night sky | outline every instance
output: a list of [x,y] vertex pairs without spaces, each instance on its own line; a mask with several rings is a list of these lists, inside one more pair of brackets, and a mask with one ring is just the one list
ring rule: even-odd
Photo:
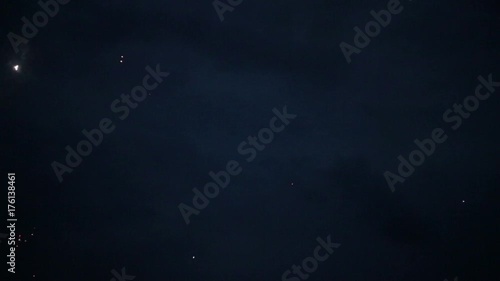
[[[500,14],[494,1],[360,0],[266,1],[232,0],[212,1],[48,0],[52,15],[33,32],[22,19],[33,23],[33,15],[44,9],[35,1],[5,0],[1,6],[1,32],[0,155],[3,184],[0,247],[3,264],[1,280],[188,281],[235,280],[288,281],[387,281],[500,280],[499,168]],[[8,272],[8,180],[7,173],[15,173],[16,242],[15,273]]]

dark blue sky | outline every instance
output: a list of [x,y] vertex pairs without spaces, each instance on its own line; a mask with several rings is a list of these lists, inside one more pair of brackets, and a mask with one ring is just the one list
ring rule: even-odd
[[[500,81],[499,54],[499,14],[493,1],[401,1],[402,11],[348,63],[339,46],[342,41],[354,46],[355,27],[363,28],[373,18],[369,11],[386,9],[389,0],[244,1],[220,20],[211,1],[72,1],[63,6],[17,54],[6,36],[11,32],[22,35],[23,17],[31,18],[40,8],[36,1],[8,1],[2,5],[2,70],[0,106],[2,174],[16,172],[16,203],[19,233],[37,227],[36,240],[17,251],[17,272],[5,280],[42,280],[110,280],[122,267],[137,280],[282,280],[282,274],[312,255],[320,237],[342,245],[310,275],[308,280],[428,280],[493,280],[499,275],[498,174],[500,136],[495,125],[499,119],[498,86],[454,131],[442,114],[475,93],[479,76]],[[228,161],[237,160],[243,170],[187,225],[177,206],[182,203],[192,206],[193,188],[202,189],[211,179],[208,172],[224,170]],[[434,128],[442,128],[448,137],[403,183],[395,183],[395,193],[389,187],[383,172],[398,173],[399,154],[406,158],[417,148],[413,140],[430,138]],[[71,173],[65,173],[61,184],[51,166],[54,160],[66,165],[66,145],[73,147],[86,138],[80,131],[98,128],[102,118],[109,118],[115,127]],[[296,117],[249,163],[238,151],[238,145],[268,126],[276,108],[281,111],[285,105]],[[123,121],[109,106],[137,85],[143,85],[147,65],[170,73]],[[1,256],[8,254],[6,240],[1,240]],[[12,69],[14,64],[20,65],[20,73]]]

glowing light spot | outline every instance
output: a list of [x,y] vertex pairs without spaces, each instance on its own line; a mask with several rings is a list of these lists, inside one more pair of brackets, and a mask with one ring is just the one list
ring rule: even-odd
[[13,67],[14,71],[18,72],[20,67],[19,65],[14,65]]

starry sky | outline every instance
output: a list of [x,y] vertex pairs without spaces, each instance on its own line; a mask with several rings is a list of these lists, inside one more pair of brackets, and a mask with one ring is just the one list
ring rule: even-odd
[[[243,1],[219,17],[211,1],[110,0],[68,1],[30,40],[15,51],[7,34],[22,35],[23,17],[30,18],[41,9],[37,1],[8,1],[1,2],[2,61],[0,86],[1,172],[7,186],[7,172],[16,172],[16,235],[31,236],[16,252],[16,274],[9,273],[3,261],[6,280],[111,280],[123,268],[137,280],[284,280],[282,274],[312,255],[320,237],[342,245],[307,278],[312,281],[349,280],[395,281],[400,280],[498,280],[499,273],[499,134],[497,129],[500,87],[465,119],[456,131],[442,114],[474,93],[480,76],[499,81],[500,17],[494,1],[453,1],[401,0],[402,10],[348,63],[339,45],[342,41],[354,46],[355,27],[363,28],[373,18],[369,11],[387,9],[388,0]],[[430,138],[434,128],[443,128],[448,137],[403,183],[397,182],[393,193],[383,173],[397,173],[400,155],[406,158],[416,147],[413,140]],[[182,203],[193,207],[193,187],[201,190],[211,179],[209,172],[223,171],[230,160],[238,161],[242,171],[187,224],[178,207]],[[66,149],[86,139],[81,130],[97,129],[104,118],[111,120],[114,128],[61,182],[52,168],[54,161],[66,165]],[[148,67],[169,73],[122,121],[109,105],[142,83]],[[251,136],[256,136],[283,107],[295,117],[250,162],[237,148]],[[1,256],[6,260],[7,243],[0,235]]]

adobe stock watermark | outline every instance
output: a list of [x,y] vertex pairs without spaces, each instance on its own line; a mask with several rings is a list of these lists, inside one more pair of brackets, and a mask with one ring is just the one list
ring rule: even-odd
[[22,44],[28,44],[29,40],[33,38],[38,34],[39,28],[45,27],[49,21],[49,16],[52,18],[56,16],[60,9],[59,4],[64,5],[68,4],[71,0],[49,0],[45,1],[41,0],[37,3],[42,9],[33,14],[32,19],[32,23],[27,17],[22,17],[21,20],[24,23],[21,29],[22,36],[16,34],[10,31],[7,36],[16,54],[20,51],[18,47]]
[[350,64],[352,60],[351,57],[354,54],[360,54],[362,49],[366,47],[370,44],[371,40],[370,38],[375,38],[380,34],[382,27],[387,27],[390,23],[393,15],[400,14],[404,9],[399,0],[390,0],[387,4],[387,10],[383,9],[378,12],[371,10],[370,13],[374,19],[366,24],[364,28],[364,32],[357,26],[354,27],[355,34],[353,40],[355,47],[349,44],[344,41],[339,44],[340,48],[348,64]]
[[225,18],[224,17],[224,13],[227,12],[233,12],[235,8],[236,7],[240,5],[243,1],[244,0],[224,0],[228,3],[223,2],[223,0],[216,0],[212,2],[212,4],[221,22],[223,22]]
[[[225,169],[215,173],[211,170],[208,174],[212,180],[205,185],[203,189],[203,193],[197,188],[192,189],[194,196],[192,199],[192,207],[184,203],[178,205],[179,210],[186,224],[189,225],[191,215],[199,215],[200,211],[206,208],[209,204],[211,199],[216,198],[219,194],[220,188],[224,189],[229,185],[231,177],[239,175],[243,170],[238,161],[233,160],[229,160],[226,165]],[[269,128],[261,128],[256,136],[248,136],[247,141],[244,141],[239,144],[237,150],[241,156],[249,155],[245,160],[249,163],[255,159],[258,151],[261,152],[274,140],[274,134],[282,132],[291,120],[295,119],[297,115],[288,113],[286,105],[281,112],[275,108],[271,111],[276,115],[269,120]],[[278,124],[278,119],[281,124]]]
[[[282,281],[294,281],[307,280],[310,274],[314,273],[318,268],[319,262],[323,262],[327,260],[334,251],[334,249],[340,248],[341,244],[331,242],[331,235],[328,235],[326,241],[319,237],[315,238],[319,245],[314,249],[312,256],[307,257],[302,261],[301,266],[296,265],[292,265],[291,269],[286,270],[282,275]],[[323,254],[319,253],[323,249]],[[305,273],[300,270],[304,269]]]
[[[431,156],[435,152],[437,144],[443,144],[448,138],[445,132],[442,128],[435,128],[431,133],[431,137],[421,140],[417,139],[413,140],[417,148],[409,153],[408,160],[400,154],[397,158],[400,162],[397,169],[398,175],[388,171],[384,172],[384,176],[388,185],[393,193],[395,190],[395,184],[399,182],[402,183],[415,172],[415,167],[421,166],[425,162],[426,158]],[[480,102],[488,99],[495,91],[495,87],[500,87],[500,82],[493,81],[492,74],[489,74],[487,79],[478,75],[479,82],[475,89],[475,93],[464,98],[461,104],[454,104],[452,109],[447,109],[442,115],[444,123],[451,123],[452,130],[456,130],[460,128],[464,119],[470,118],[472,112],[474,112],[479,108]]]
[[128,275],[125,273],[126,269],[124,266],[121,270],[121,274],[118,273],[115,269],[111,270],[111,272],[115,277],[110,279],[110,281],[124,281],[131,280],[135,279],[136,276]]
[[[84,137],[76,146],[76,150],[68,144],[65,148],[67,152],[65,159],[65,165],[55,161],[50,164],[60,184],[63,180],[64,173],[72,173],[74,169],[78,167],[83,161],[82,157],[89,156],[92,152],[94,147],[98,147],[102,142],[104,138],[104,134],[110,134],[116,127],[110,118],[102,118],[99,123],[98,128],[88,130],[84,129],[81,131]],[[124,121],[129,115],[131,109],[137,108],[138,104],[146,99],[148,95],[148,91],[154,91],[159,85],[170,73],[160,71],[160,66],[158,63],[155,70],[147,65],[145,69],[148,74],[143,77],[142,81],[142,85],[138,85],[131,89],[131,94],[121,94],[120,99],[115,99],[110,105],[111,112],[115,113],[120,121]]]

